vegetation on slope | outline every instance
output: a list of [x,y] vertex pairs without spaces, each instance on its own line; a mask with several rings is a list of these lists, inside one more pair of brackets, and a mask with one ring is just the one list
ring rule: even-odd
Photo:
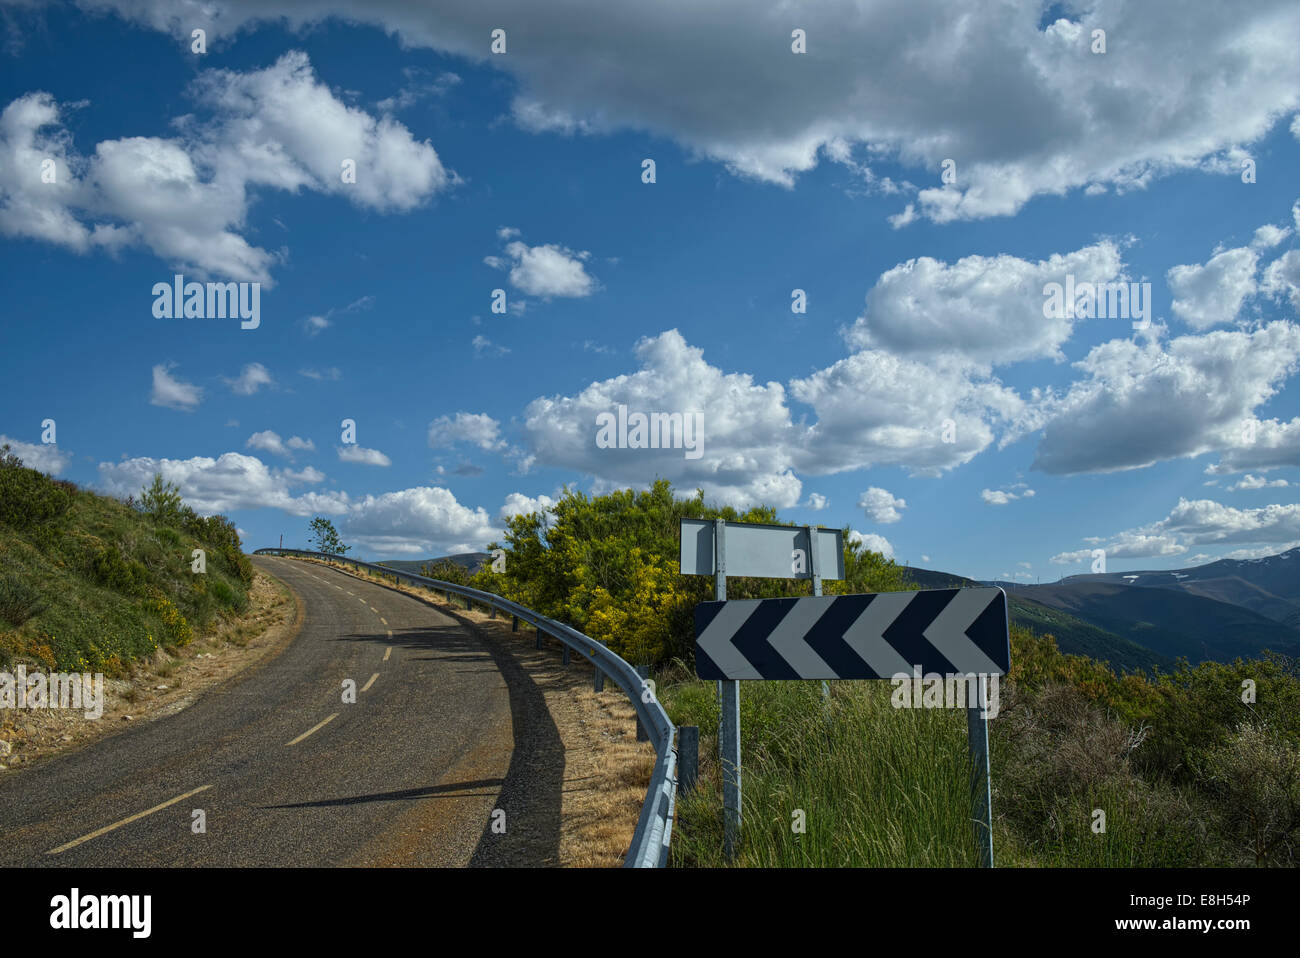
[[[0,452],[0,669],[22,662],[56,670],[101,671],[113,676],[128,670],[133,661],[151,656],[157,648],[189,644],[196,631],[206,631],[219,616],[246,610],[253,571],[232,522],[223,516],[201,517],[183,503],[176,489],[157,477],[138,503],[102,496],[25,467],[5,446]],[[205,551],[206,573],[192,572],[194,549]]]

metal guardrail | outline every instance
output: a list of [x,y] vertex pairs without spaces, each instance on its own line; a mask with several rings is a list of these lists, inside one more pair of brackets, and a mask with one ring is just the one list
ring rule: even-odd
[[254,555],[312,558],[368,570],[450,595],[454,593],[466,599],[507,613],[556,639],[591,662],[598,672],[611,678],[628,696],[656,748],[657,760],[624,867],[665,867],[670,843],[677,787],[676,729],[657,699],[633,667],[603,644],[568,626],[494,594],[418,575],[390,567],[349,558],[297,549],[267,548],[255,550]]

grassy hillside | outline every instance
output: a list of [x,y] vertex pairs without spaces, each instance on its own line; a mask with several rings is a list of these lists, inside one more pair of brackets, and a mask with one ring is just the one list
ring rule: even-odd
[[[174,490],[161,486],[141,504],[120,502],[26,468],[5,449],[0,455],[0,669],[23,661],[55,670],[85,670],[119,674],[160,647],[185,645],[225,613],[245,611],[253,572],[232,523],[223,516],[200,517],[182,503]],[[206,573],[192,573],[192,550],[205,550]]]

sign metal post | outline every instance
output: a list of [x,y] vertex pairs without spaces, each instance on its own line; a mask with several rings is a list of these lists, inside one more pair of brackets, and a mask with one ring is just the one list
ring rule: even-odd
[[[826,596],[822,594],[823,573],[843,579],[842,535],[832,530],[682,519],[681,573],[715,575],[715,600],[696,606],[696,673],[702,679],[717,679],[721,710],[719,744],[723,776],[724,852],[731,861],[739,849],[742,804],[739,703],[739,683],[744,680],[822,680],[824,702],[829,703],[829,679],[914,681],[953,680],[965,691],[971,774],[972,824],[982,866],[993,867],[991,788],[988,721],[992,682],[1010,669],[1007,599],[1002,588],[984,587]],[[812,579],[812,597],[727,600],[725,575]],[[806,565],[797,561],[806,548]]]

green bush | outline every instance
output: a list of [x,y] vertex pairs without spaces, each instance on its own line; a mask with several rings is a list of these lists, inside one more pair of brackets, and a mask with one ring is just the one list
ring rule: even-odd
[[1220,799],[1222,831],[1240,864],[1266,865],[1294,863],[1297,844],[1300,840],[1300,749],[1276,730],[1263,723],[1244,723],[1222,744],[1211,750],[1199,771],[1209,792]]
[[441,559],[435,562],[422,564],[420,574],[426,577],[454,584],[467,586],[471,584],[471,575],[465,567],[448,559]]
[[26,582],[10,574],[0,575],[0,618],[14,626],[19,626],[39,612],[44,603],[39,593]]
[[36,470],[10,464],[0,467],[0,522],[16,529],[25,529],[34,525],[52,523],[66,513],[72,502],[72,495],[59,483]]
[[90,555],[89,570],[92,578],[102,585],[128,595],[142,595],[149,579],[148,570],[138,560],[125,558],[115,545],[103,545]]
[[212,596],[222,607],[239,612],[245,611],[248,605],[247,594],[236,591],[232,586],[218,579],[213,581],[210,591]]
[[[489,543],[488,550],[505,550],[504,572],[493,572],[490,564],[476,574],[470,584],[512,600],[576,628],[637,664],[662,663],[675,658],[693,662],[695,605],[713,598],[713,584],[707,577],[679,575],[679,534],[681,518],[699,518],[761,523],[778,523],[776,509],[760,506],[744,511],[706,504],[700,491],[691,499],[677,499],[668,480],[658,480],[646,491],[623,490],[593,497],[568,489],[548,512],[517,515],[508,520],[504,544]],[[907,590],[903,568],[849,538],[845,529],[845,579],[825,582],[826,594]],[[728,577],[728,597],[739,599],[807,595],[812,590],[806,580]]]

